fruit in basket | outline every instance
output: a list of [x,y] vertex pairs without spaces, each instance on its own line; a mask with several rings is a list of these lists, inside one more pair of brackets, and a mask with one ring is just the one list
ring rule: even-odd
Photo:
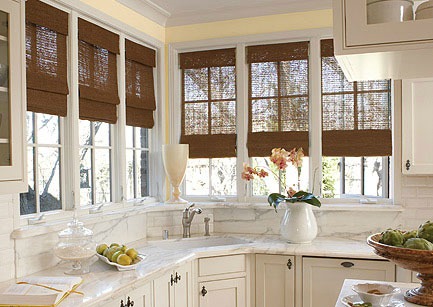
[[412,249],[427,250],[433,250],[433,244],[425,239],[421,238],[410,238],[405,242],[403,247]]
[[417,230],[413,230],[411,231],[407,231],[403,233],[404,242],[405,242],[409,239],[412,238],[416,238],[418,234],[418,231]]
[[429,242],[433,242],[433,222],[428,221],[419,226],[418,231],[418,237],[421,238],[428,240]]
[[107,248],[108,250],[108,248],[107,244],[99,244],[96,248],[96,252],[101,255],[103,255],[103,253]]
[[133,260],[137,258],[138,254],[138,253],[134,248],[130,248],[126,250],[125,253],[127,255]]
[[383,232],[381,238],[379,242],[387,245],[398,246],[402,246],[404,241],[404,238],[402,232],[399,230],[397,230],[389,229]]
[[117,257],[117,262],[119,265],[123,265],[126,266],[131,264],[132,263],[132,259],[127,255],[126,254],[122,254]]

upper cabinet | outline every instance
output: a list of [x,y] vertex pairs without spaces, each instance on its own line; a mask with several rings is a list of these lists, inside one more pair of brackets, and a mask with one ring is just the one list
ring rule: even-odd
[[27,187],[25,181],[23,143],[25,131],[23,118],[24,112],[23,93],[25,89],[24,75],[23,71],[24,65],[24,57],[23,46],[24,42],[21,23],[21,3],[11,0],[2,0],[0,3],[0,193],[2,194],[25,191]]
[[[375,2],[366,0],[333,0],[334,30],[334,49],[336,57],[346,76],[351,81],[385,79],[402,79],[428,77],[433,77],[433,18],[415,20],[378,22],[367,18],[367,2]],[[384,5],[391,3],[410,3],[410,1],[383,1]],[[414,9],[421,1],[415,1]],[[384,9],[390,11],[389,7]],[[372,7],[373,10],[379,7]]]

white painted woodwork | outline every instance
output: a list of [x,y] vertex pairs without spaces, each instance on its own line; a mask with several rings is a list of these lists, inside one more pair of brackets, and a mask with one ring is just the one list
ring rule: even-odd
[[[172,271],[166,273],[153,281],[153,307],[188,307],[192,306],[192,291],[191,268],[191,263],[188,263]],[[175,277],[177,273],[180,278],[177,282],[171,283],[172,276]]]
[[[339,258],[322,258],[304,257],[302,275],[303,307],[330,306],[335,306],[339,294],[342,286],[345,279],[359,279],[385,281],[395,281],[395,265],[388,261],[372,260],[343,259]],[[345,267],[341,264],[345,262],[349,262],[354,265],[350,267]]]
[[244,272],[246,267],[245,261],[246,261],[244,253],[243,254],[235,255],[216,257],[206,258],[202,258],[198,260],[199,276],[209,276],[213,275],[233,273],[240,272]]
[[[433,112],[433,79],[410,79],[402,81],[402,170],[404,174],[433,174],[433,156],[431,153],[433,150],[433,123],[431,115]],[[408,160],[410,164],[409,168],[405,167]]]
[[[236,279],[231,279],[212,281],[203,282],[199,283],[199,293],[200,297],[199,302],[199,307],[246,307],[246,293],[245,278],[234,278]],[[204,286],[207,292],[204,297],[201,293]]]
[[400,22],[373,24],[367,24],[367,10],[365,1],[339,0],[333,0],[334,28],[334,46],[336,57],[349,81],[362,80],[389,79],[401,79],[427,77],[433,77],[433,19],[428,19]]
[[294,269],[295,260],[295,256],[277,255],[272,255],[256,254],[256,307],[266,307],[270,306],[275,307],[295,307],[295,267]]
[[152,301],[152,287],[151,283],[149,283],[135,290],[128,292],[125,296],[124,304],[126,305],[127,299],[130,296],[130,300],[134,302],[134,307],[151,307],[153,306]]
[[9,0],[4,0],[0,2],[0,11],[6,12],[9,16],[8,26],[9,28],[9,36],[7,41],[2,41],[2,45],[8,43],[9,55],[9,72],[9,87],[7,92],[2,93],[8,95],[9,101],[9,115],[11,153],[10,166],[0,166],[0,194],[8,194],[16,192],[23,192],[27,190],[27,182],[25,172],[25,155],[24,151],[25,129],[24,115],[25,101],[25,85],[24,30],[24,24],[22,7],[23,3]]

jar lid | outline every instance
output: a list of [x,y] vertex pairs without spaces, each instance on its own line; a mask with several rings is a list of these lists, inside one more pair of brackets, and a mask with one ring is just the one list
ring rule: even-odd
[[433,1],[428,1],[421,3],[417,8],[416,12],[420,12],[419,11],[433,7]]
[[367,5],[379,2],[399,2],[404,1],[408,2],[412,5],[414,4],[414,0],[367,0]]

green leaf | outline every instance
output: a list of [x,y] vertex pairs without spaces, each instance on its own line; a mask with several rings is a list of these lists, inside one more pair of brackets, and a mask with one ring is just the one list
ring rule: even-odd
[[299,191],[292,196],[294,197],[287,197],[284,195],[277,193],[271,193],[268,197],[268,203],[276,210],[279,204],[284,201],[293,203],[298,202],[304,202],[311,205],[318,207],[321,207],[321,203],[313,194],[303,191]]

